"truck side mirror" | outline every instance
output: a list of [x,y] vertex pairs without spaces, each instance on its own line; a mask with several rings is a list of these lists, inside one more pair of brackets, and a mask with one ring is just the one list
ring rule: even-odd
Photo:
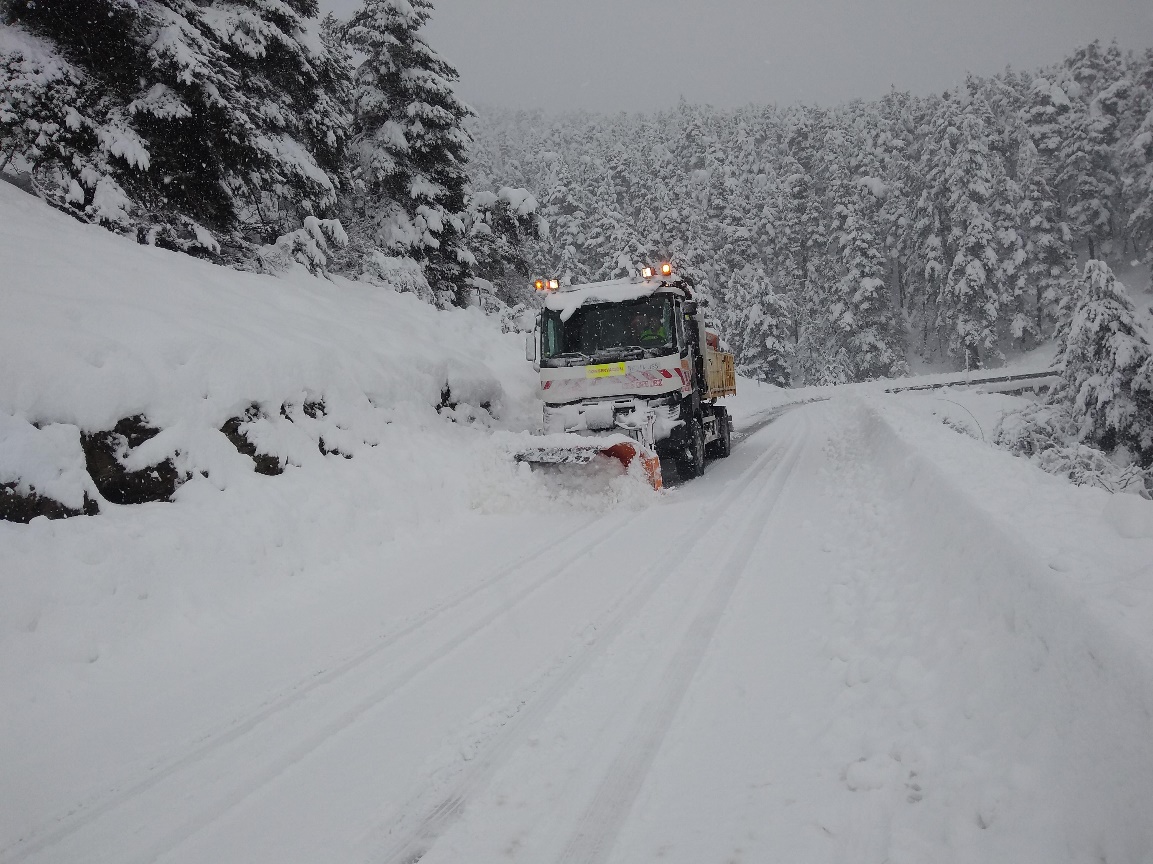
[[683,311],[686,316],[693,316],[697,313],[698,305],[696,301],[689,300],[683,303]]
[[538,331],[534,328],[533,332],[526,335],[526,347],[525,352],[526,360],[535,363],[536,359],[536,343]]

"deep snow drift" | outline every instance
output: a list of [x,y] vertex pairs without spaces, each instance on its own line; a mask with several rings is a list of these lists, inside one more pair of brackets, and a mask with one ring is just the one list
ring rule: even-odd
[[[238,274],[79,225],[0,183],[0,483],[30,485],[74,504],[97,494],[84,469],[79,437],[140,413],[162,432],[129,454],[141,467],[169,457],[189,477],[170,503],[100,504],[100,515],[0,527],[0,862],[335,862],[634,861],[1145,862],[1153,855],[1153,503],[1073,486],[983,442],[991,423],[1026,397],[960,391],[884,394],[884,384],[798,392],[740,382],[735,451],[696,480],[656,494],[637,476],[568,482],[514,463],[509,448],[536,421],[535,380],[522,341],[476,311],[436,312],[409,296],[342,280]],[[255,404],[249,439],[285,469],[264,477],[219,429]],[[781,411],[788,401],[826,400]]]

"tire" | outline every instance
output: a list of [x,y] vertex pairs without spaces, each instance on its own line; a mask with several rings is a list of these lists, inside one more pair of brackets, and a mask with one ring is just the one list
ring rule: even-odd
[[692,419],[680,456],[676,461],[677,472],[683,480],[693,479],[704,474],[705,458],[704,432],[699,419]]
[[731,418],[726,410],[718,409],[717,420],[719,428],[719,436],[716,442],[716,452],[717,458],[723,458],[727,457],[731,454],[732,444],[731,440],[732,428],[732,423]]

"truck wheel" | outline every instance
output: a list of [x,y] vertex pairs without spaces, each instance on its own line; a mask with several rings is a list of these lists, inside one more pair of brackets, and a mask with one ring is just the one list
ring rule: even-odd
[[717,419],[719,436],[716,445],[716,450],[718,458],[724,458],[730,456],[732,446],[731,442],[732,426],[731,418],[726,410],[722,409],[718,413]]
[[699,420],[694,418],[691,422],[686,442],[680,457],[676,462],[678,473],[683,480],[692,479],[700,476],[704,473],[705,459],[704,431]]

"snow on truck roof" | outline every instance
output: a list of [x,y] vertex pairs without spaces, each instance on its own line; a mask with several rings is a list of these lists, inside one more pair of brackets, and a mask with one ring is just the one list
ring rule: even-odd
[[544,301],[545,308],[560,312],[560,320],[566,320],[583,304],[593,302],[624,302],[650,296],[656,293],[675,293],[688,297],[687,289],[673,277],[664,277],[645,279],[633,277],[594,283],[566,286],[547,294]]

